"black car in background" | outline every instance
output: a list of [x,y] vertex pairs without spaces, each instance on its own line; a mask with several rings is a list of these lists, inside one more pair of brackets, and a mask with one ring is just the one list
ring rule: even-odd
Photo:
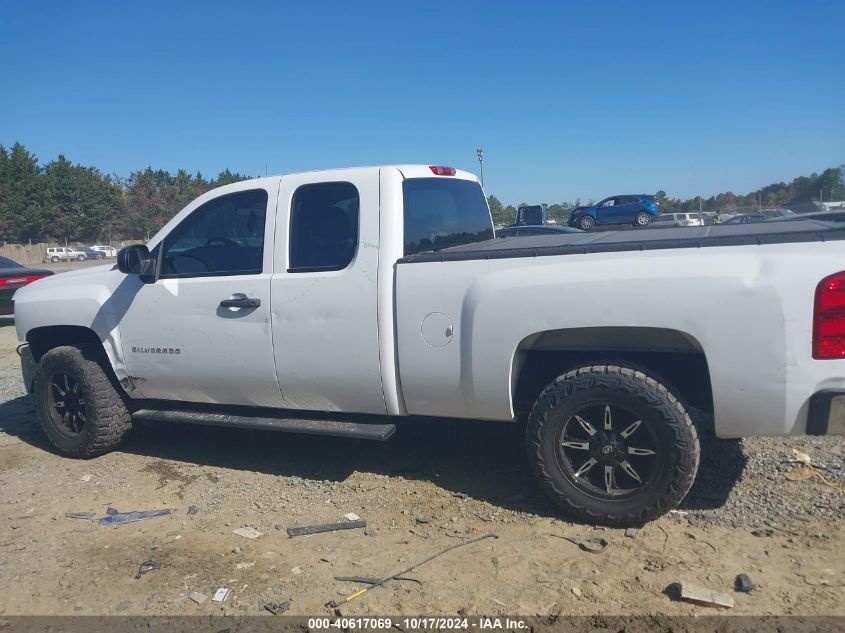
[[550,225],[508,225],[496,231],[496,237],[499,238],[521,236],[554,235],[565,233],[578,233],[583,232],[579,229],[555,225]]
[[91,260],[98,260],[105,259],[106,255],[105,253],[91,248],[82,248],[81,250],[85,255],[86,259]]
[[0,315],[6,315],[13,314],[13,307],[12,296],[17,289],[40,279],[54,274],[51,270],[28,268],[10,259],[4,257],[0,257]]
[[762,214],[757,212],[747,214],[735,215],[723,220],[722,225],[746,224],[757,223],[766,221],[768,218]]

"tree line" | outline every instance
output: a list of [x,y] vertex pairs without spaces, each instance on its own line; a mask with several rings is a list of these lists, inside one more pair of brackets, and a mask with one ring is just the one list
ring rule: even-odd
[[[17,142],[10,150],[0,144],[0,242],[75,242],[94,243],[108,240],[145,239],[153,234],[189,202],[212,188],[246,179],[250,176],[226,170],[211,179],[179,169],[176,173],[150,167],[132,172],[129,176],[107,175],[96,168],[73,163],[63,155],[45,164],[40,164],[37,157]],[[796,178],[790,183],[775,183],[743,196],[728,192],[704,199],[696,197],[685,200],[670,197],[662,190],[655,193],[666,213],[703,210],[728,212],[753,207],[759,203],[764,207],[789,206],[818,200],[821,194],[825,200],[845,200],[844,166]],[[491,194],[488,200],[495,224],[507,224],[513,221],[517,207],[506,205]],[[549,217],[565,223],[574,208],[582,204],[580,200],[549,204]]]
[[[845,164],[838,167],[828,168],[819,174],[814,172],[808,176],[801,176],[794,179],[789,183],[780,182],[771,184],[744,195],[729,192],[721,193],[707,198],[695,197],[684,200],[677,198],[670,198],[664,190],[653,193],[661,204],[661,212],[668,213],[703,211],[727,213],[750,210],[756,208],[786,207],[804,211],[814,210],[814,201],[845,200]],[[505,206],[495,195],[489,195],[488,201],[495,224],[508,224],[514,221],[517,208],[527,203],[521,203],[515,207],[511,204]],[[549,217],[565,224],[574,208],[581,206],[589,206],[599,201],[592,199],[582,203],[580,199],[573,202],[562,202],[548,205]],[[608,195],[645,192],[617,192]]]
[[75,242],[92,243],[125,239],[147,239],[193,199],[213,188],[251,177],[225,170],[212,179],[206,179],[199,173],[192,175],[182,169],[173,174],[165,170],[148,168],[132,172],[128,177],[105,174],[95,168],[73,163],[63,155],[43,165],[19,142],[9,150],[0,144],[0,242],[24,243],[30,240],[34,242]]

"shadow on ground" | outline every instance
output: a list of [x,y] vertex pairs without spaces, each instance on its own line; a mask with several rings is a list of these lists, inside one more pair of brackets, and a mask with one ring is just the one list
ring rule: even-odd
[[[385,443],[368,441],[183,424],[148,422],[136,424],[131,437],[121,450],[126,453],[192,464],[322,480],[343,481],[354,472],[401,476],[407,479],[428,481],[450,492],[463,493],[506,509],[559,518],[560,513],[538,488],[527,464],[521,429],[515,425],[491,422],[408,420],[400,423],[393,438]],[[724,504],[745,463],[740,443],[707,438],[703,441],[704,455],[696,484],[682,506],[687,510],[698,511],[716,508]],[[0,404],[0,430],[38,448],[54,452],[39,428],[30,398],[22,396]]]

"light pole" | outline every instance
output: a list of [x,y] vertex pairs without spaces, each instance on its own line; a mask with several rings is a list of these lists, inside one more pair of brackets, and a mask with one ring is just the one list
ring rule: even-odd
[[476,151],[477,153],[478,159],[480,166],[480,176],[482,187],[484,186],[483,165],[484,156],[484,152],[483,148],[478,147]]

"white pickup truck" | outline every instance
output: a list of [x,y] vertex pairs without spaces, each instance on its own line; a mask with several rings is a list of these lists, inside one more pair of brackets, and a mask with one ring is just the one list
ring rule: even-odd
[[239,182],[205,193],[174,217],[147,245],[122,249],[116,263],[49,277],[17,291],[15,317],[26,389],[33,393],[43,429],[59,450],[74,457],[91,457],[118,447],[136,420],[169,420],[387,440],[400,417],[421,425],[431,418],[490,420],[524,425],[528,458],[543,488],[570,514],[587,521],[618,525],[639,524],[676,506],[690,489],[699,463],[699,432],[687,412],[690,407],[712,413],[716,435],[845,434],[845,226],[815,219],[750,225],[496,238],[483,192],[474,176],[445,166],[405,165],[308,172]]

